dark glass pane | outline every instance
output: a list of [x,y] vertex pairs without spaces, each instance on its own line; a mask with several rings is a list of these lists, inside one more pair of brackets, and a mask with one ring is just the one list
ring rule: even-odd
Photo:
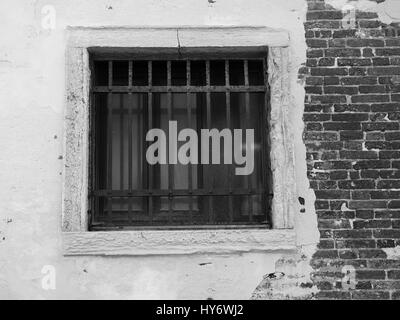
[[[133,190],[142,188],[143,182],[143,153],[145,137],[144,128],[146,119],[144,113],[147,108],[147,95],[143,94],[112,94],[112,121],[109,123],[110,110],[106,109],[107,99],[107,94],[96,94],[96,108],[100,110],[97,125],[97,134],[96,139],[100,154],[98,156],[100,163],[106,163],[108,158],[105,150],[107,145],[112,145],[112,162],[110,167],[112,171],[112,188],[115,190],[125,190],[129,188],[129,169],[132,175],[131,180]],[[110,142],[107,134],[108,124],[112,125],[112,139]],[[104,171],[108,171],[108,166],[106,170],[100,169],[102,177]],[[132,152],[129,156],[129,148]],[[132,163],[128,163],[131,158]],[[106,186],[104,182],[101,185]]]
[[113,86],[127,86],[129,81],[129,62],[127,61],[113,61]]
[[206,84],[206,66],[205,61],[191,61],[191,85],[194,86],[205,86]]
[[[263,123],[264,93],[250,93],[249,98],[249,113],[246,112],[246,93],[231,93],[231,103],[232,123],[234,128],[239,128],[243,129],[242,134],[242,154],[246,152],[246,140],[245,129],[250,129],[254,130],[254,140],[251,149],[254,156],[254,166],[251,174],[243,176],[235,175],[233,185],[235,188],[256,189],[260,189],[263,187],[262,180],[263,173],[262,168],[262,130],[266,127]],[[248,196],[236,199],[237,203],[241,198],[243,202],[242,204],[236,203],[237,207],[241,209],[240,217],[244,218],[247,211],[247,218],[249,218],[249,211]],[[253,212],[252,210],[253,215],[261,214],[262,206],[261,197],[255,197],[252,202]],[[235,168],[242,167],[245,165],[235,165]]]
[[107,177],[107,137],[108,125],[107,94],[101,93],[96,93],[94,97],[94,105],[96,124],[95,128],[96,128],[95,134],[96,138],[96,180],[95,185],[100,189],[106,189]]
[[153,221],[154,225],[168,225],[169,215],[169,198],[167,197],[163,197],[159,196],[154,198],[154,210]]
[[[241,129],[245,128],[246,123],[245,102],[245,93],[231,92],[231,123],[233,129]],[[233,180],[233,188],[246,188],[246,181],[245,176],[234,175]]]
[[249,60],[248,63],[249,85],[264,85],[264,78],[263,61],[261,60]]
[[[206,93],[197,93],[193,95],[195,100],[196,110],[196,129],[198,137],[202,136],[201,135],[201,129],[207,129],[206,118],[207,111],[206,104]],[[197,167],[197,188],[202,190],[205,186],[204,173],[204,166],[200,164],[201,162],[202,154],[201,143],[198,143],[198,154],[199,164]]]
[[148,62],[146,61],[133,61],[132,69],[133,77],[132,82],[133,86],[147,86],[148,84]]
[[172,61],[171,64],[171,81],[173,86],[186,86],[186,61]]
[[225,61],[223,60],[216,60],[214,61],[210,61],[210,85],[215,86],[224,86],[225,84]]
[[[153,120],[153,124],[152,128],[162,129],[165,133],[167,138],[169,133],[168,124],[168,101],[166,93],[153,93],[153,109],[152,107],[153,114],[152,116]],[[149,165],[149,170],[153,170],[153,185],[155,189],[161,189],[165,190],[169,188],[168,173],[168,164],[156,164],[154,165]],[[166,147],[167,157],[168,162],[168,144]],[[157,152],[155,155],[157,157],[162,156]],[[168,143],[168,141],[165,142]]]
[[[209,184],[210,187],[214,189],[229,187],[229,172],[231,168],[232,164],[225,164],[228,160],[225,161],[225,152],[229,153],[232,157],[232,145],[233,138],[230,131],[229,137],[226,139],[221,136],[219,150],[214,149],[211,142],[209,146],[210,165],[206,165],[207,169],[205,174],[205,178]],[[217,129],[220,131],[227,128],[226,103],[226,97],[225,93],[211,93],[211,129]],[[219,157],[217,156],[215,160],[220,164],[213,164],[212,158],[214,154],[218,155],[219,151]]]
[[214,128],[221,130],[227,127],[226,112],[226,94],[221,92],[216,93],[212,92],[210,96],[210,100],[211,104],[210,108],[211,110],[211,127]]
[[214,197],[213,205],[213,209],[215,213],[214,215],[215,217],[215,223],[218,224],[228,224],[226,223],[230,220],[229,203],[229,197],[227,196],[217,196],[219,197]]
[[232,212],[234,222],[244,224],[249,222],[249,217],[247,209],[248,207],[248,197],[246,196],[234,196],[233,199],[233,214]]
[[165,61],[153,61],[152,66],[152,85],[155,86],[166,86],[167,84],[167,62]]
[[95,81],[95,85],[100,86],[107,86],[108,84],[108,61],[95,61],[94,64],[94,71]]
[[[150,225],[150,218],[144,207],[143,208],[144,199],[142,198],[113,197],[112,202],[112,220],[114,224],[119,225],[124,225],[126,226],[132,224],[140,226],[141,225]],[[131,214],[129,214],[129,209],[130,211]]]
[[243,60],[232,60],[230,61],[229,62],[229,75],[230,85],[243,85],[245,84],[244,75],[244,64]]
[[[107,94],[95,94],[96,115],[97,119],[96,126],[96,143],[98,189],[127,190],[142,190],[147,184],[144,164],[144,129],[146,118],[145,112],[147,109],[147,94],[113,94],[111,102],[112,110],[112,116],[110,112],[111,108],[107,108]],[[108,205],[112,205],[113,219],[113,223],[128,224],[128,212],[130,207],[131,215],[129,219],[143,220],[142,218],[135,215],[139,214],[143,215],[145,207],[144,198],[113,197],[111,201],[99,201],[100,211],[108,212]],[[110,189],[107,178],[109,170],[111,170],[112,176],[112,184]],[[108,128],[110,115],[112,117],[111,124],[111,142],[109,139]],[[111,163],[108,162],[108,155],[110,144],[112,147]]]
[[262,180],[263,173],[262,166],[262,149],[263,151],[262,138],[263,130],[265,130],[266,126],[264,122],[264,110],[265,102],[264,93],[250,93],[250,115],[248,123],[246,127],[250,129],[254,129],[254,170],[252,175],[250,175],[251,183],[252,187],[258,189],[263,187]]
[[95,209],[96,207],[96,218],[101,221],[102,220],[106,220],[107,214],[107,198],[103,197],[98,197],[96,200]]

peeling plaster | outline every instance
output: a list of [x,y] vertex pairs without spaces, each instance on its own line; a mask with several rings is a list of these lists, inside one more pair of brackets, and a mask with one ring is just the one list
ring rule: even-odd
[[396,23],[400,22],[400,0],[387,0],[378,4],[376,1],[366,0],[326,0],[326,4],[327,4],[338,10],[345,10],[351,8],[355,8],[356,10],[368,12],[376,12],[378,15],[380,21],[386,24]]
[[342,212],[351,211],[347,206],[348,205],[344,202],[341,206],[341,210]]
[[400,246],[398,246],[394,248],[383,248],[382,250],[386,253],[387,257],[387,259],[394,260],[400,260]]
[[299,254],[289,255],[283,257],[276,262],[276,271],[273,273],[265,275],[262,281],[254,291],[251,299],[258,300],[264,300],[299,299],[311,299],[318,291],[316,287],[313,283],[310,276],[313,271],[309,260],[305,255]]

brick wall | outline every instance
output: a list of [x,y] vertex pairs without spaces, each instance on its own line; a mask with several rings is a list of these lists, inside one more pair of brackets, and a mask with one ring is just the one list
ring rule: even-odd
[[[313,258],[312,265],[314,269],[313,280],[319,290],[316,298],[351,299],[369,298],[386,299],[400,299],[400,256],[388,256],[389,249],[400,245],[400,50],[400,26],[382,24],[374,12],[357,12],[356,27],[352,29],[343,28],[342,13],[325,4],[324,0],[307,0],[309,5],[305,27],[308,48],[306,65],[300,72],[300,77],[305,81],[306,95],[304,119],[305,123],[304,139],[307,147],[308,176],[317,198],[316,207],[321,238],[318,249]],[[355,273],[350,272],[349,277],[355,276],[348,287],[343,280],[343,266],[354,266]]]

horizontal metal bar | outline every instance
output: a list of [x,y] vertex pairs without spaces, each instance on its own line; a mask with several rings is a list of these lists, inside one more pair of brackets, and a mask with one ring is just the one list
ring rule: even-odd
[[115,54],[111,54],[102,56],[94,56],[93,61],[203,61],[208,60],[212,61],[219,60],[235,60],[242,61],[245,59],[251,61],[259,61],[265,58],[266,54],[262,54],[251,56],[246,55],[228,56],[223,54],[219,55],[218,54],[212,55],[207,55],[207,59],[204,58],[204,56],[184,56],[180,57],[177,53],[168,56],[152,55],[137,55],[133,57],[129,54],[125,55],[122,54],[117,56]]
[[164,61],[168,60],[173,61],[178,61],[187,60],[191,61],[218,60],[241,60],[245,59],[250,60],[260,60],[266,58],[267,54],[267,47],[249,47],[199,48],[184,48],[155,48],[101,48],[89,49],[94,61],[123,60],[145,60]]
[[[225,196],[234,195],[238,196],[243,195],[243,196],[250,195],[259,195],[264,194],[268,191],[264,189],[249,189],[237,189],[233,190],[225,189],[215,189],[211,190],[199,189],[191,191],[187,189],[165,190],[131,190],[97,190],[93,191],[91,195],[101,197],[135,197],[158,196],[163,196],[167,197],[170,196],[174,197],[181,196]],[[267,194],[272,197],[274,194]]]
[[94,93],[110,93],[108,92],[116,93],[140,93],[157,92],[161,93],[174,92],[178,92],[182,93],[191,92],[195,93],[198,92],[267,92],[267,86],[151,86],[131,86],[133,87],[125,86],[96,86],[92,88]]
[[[113,109],[112,112],[113,115],[118,115],[122,114],[127,116],[131,114],[134,115],[141,115],[142,111],[140,110],[135,110],[131,111],[127,108],[119,108],[117,109]],[[176,109],[178,110],[174,110],[175,114],[184,115],[187,113],[187,110],[181,109]]]

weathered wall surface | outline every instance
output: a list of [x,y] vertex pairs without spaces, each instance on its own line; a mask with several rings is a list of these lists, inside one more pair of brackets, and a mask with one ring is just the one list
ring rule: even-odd
[[[318,217],[321,240],[312,263],[314,270],[314,282],[320,290],[316,297],[328,299],[400,299],[400,170],[400,26],[400,1],[383,1],[309,0],[307,18],[305,25],[308,49],[306,67],[302,69],[301,76],[306,85],[306,94],[304,119],[306,126],[304,137],[307,148],[308,174],[317,199],[315,205]],[[354,18],[341,10],[346,3],[357,9]],[[348,274],[344,279],[343,272]]]
[[[129,0],[15,1],[7,0],[2,2],[0,17],[0,148],[0,298],[127,298],[207,299],[248,299],[264,275],[276,271],[275,263],[289,252],[252,252],[240,254],[210,255],[126,257],[63,257],[61,250],[61,211],[63,136],[65,93],[65,27],[70,26],[132,26],[155,25],[159,26],[250,25],[284,29],[290,32],[292,97],[294,108],[290,115],[296,139],[295,150],[299,196],[305,199],[306,217],[314,217],[314,193],[309,189],[306,174],[306,151],[301,136],[303,129],[302,114],[304,106],[304,89],[302,84],[297,82],[297,71],[306,60],[306,45],[303,25],[307,8],[305,0],[266,0],[262,1],[226,0],[209,1],[205,0]],[[299,244],[311,253],[316,242],[315,233],[316,225],[301,217],[297,219]],[[56,273],[56,290],[43,290],[41,269],[46,265],[54,266]],[[49,14],[54,8],[56,15],[54,30]]]
[[[399,17],[397,0],[375,1],[360,0],[350,2],[358,9],[354,25],[344,26],[342,8],[351,1],[344,0],[230,0],[154,0],[18,1],[5,0],[0,13],[0,260],[0,298],[114,298],[219,299],[322,298],[400,298],[399,174],[400,148],[399,126],[400,28],[394,23]],[[292,109],[290,119],[295,139],[296,179],[298,196],[305,201],[296,214],[296,227],[299,250],[295,252],[252,252],[233,254],[127,257],[63,257],[61,249],[61,207],[65,89],[65,27],[70,26],[141,26],[145,25],[164,26],[263,26],[288,30],[290,37],[290,69]],[[56,273],[56,290],[43,290],[42,283],[44,266],[54,266]],[[49,14],[54,8],[56,16],[54,29]],[[316,216],[321,238],[316,237]],[[347,271],[349,281],[342,281]],[[264,275],[275,272],[261,282]]]

